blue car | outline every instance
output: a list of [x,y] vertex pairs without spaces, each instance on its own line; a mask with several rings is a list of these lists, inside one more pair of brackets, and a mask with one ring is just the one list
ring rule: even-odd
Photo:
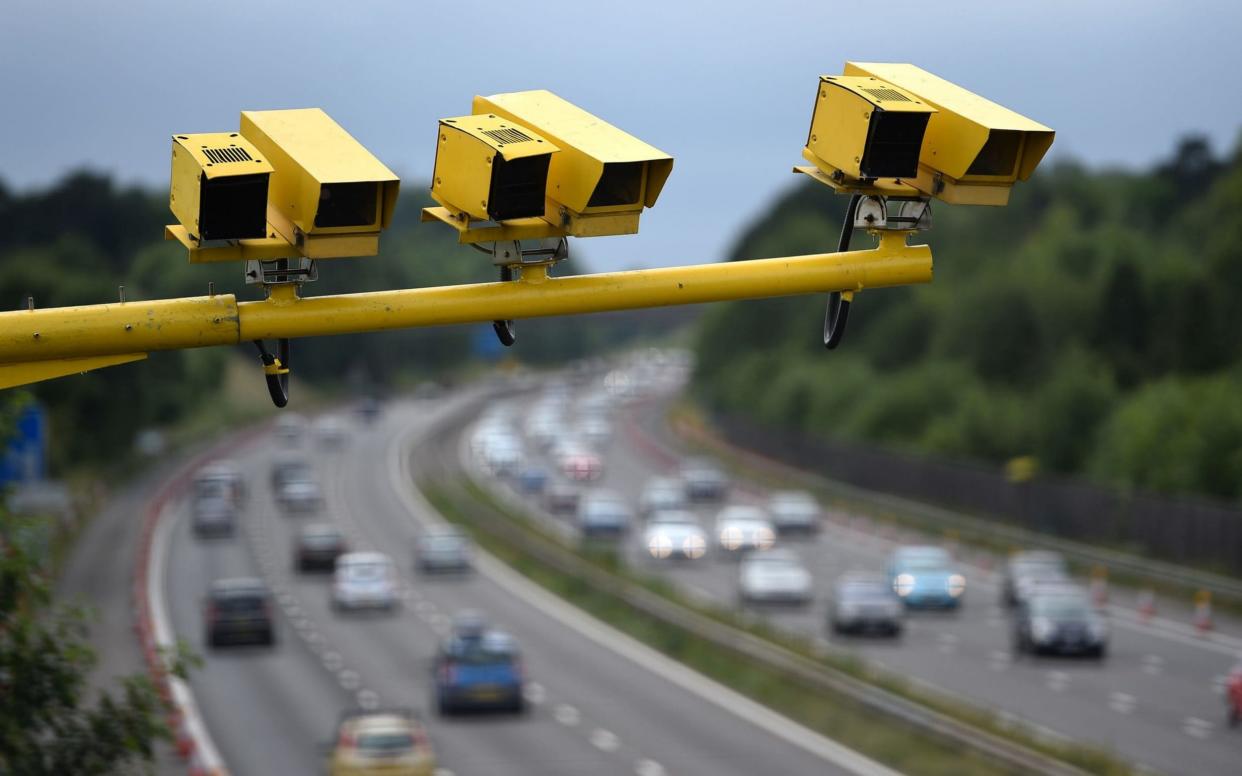
[[517,479],[518,486],[523,493],[537,495],[543,492],[548,482],[548,471],[540,466],[527,466],[519,471]]
[[908,609],[957,609],[965,592],[965,579],[946,550],[935,546],[904,546],[896,549],[891,556],[888,569],[889,582],[893,590]]
[[508,633],[486,628],[472,629],[458,628],[442,645],[436,659],[435,674],[435,687],[437,707],[440,715],[479,710],[507,711],[520,714],[525,711],[523,669],[515,640]]

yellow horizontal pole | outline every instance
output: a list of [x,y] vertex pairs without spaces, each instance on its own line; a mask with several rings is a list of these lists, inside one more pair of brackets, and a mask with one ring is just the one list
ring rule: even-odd
[[242,339],[291,338],[379,330],[553,316],[894,286],[930,282],[932,275],[931,251],[928,246],[906,246],[902,235],[893,235],[874,250],[824,254],[551,278],[540,268],[525,269],[521,280],[319,297],[272,299],[238,304]]
[[268,300],[238,303],[232,295],[0,312],[0,364],[93,357],[231,344],[259,339],[294,338],[416,327],[575,314],[895,286],[931,282],[932,256],[928,246],[907,246],[901,233],[885,233],[876,249],[836,253],[551,278],[543,267],[526,268],[517,281],[448,286],[319,297],[298,298],[291,287],[274,287]]

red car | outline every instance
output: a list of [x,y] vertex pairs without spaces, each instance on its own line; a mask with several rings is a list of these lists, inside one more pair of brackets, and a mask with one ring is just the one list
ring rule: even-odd
[[598,455],[588,452],[577,452],[565,456],[561,462],[561,469],[565,476],[575,481],[592,481],[598,479],[602,473],[602,462]]
[[1242,720],[1242,664],[1238,664],[1230,673],[1226,685],[1226,701],[1228,708],[1228,720],[1231,727],[1236,727]]

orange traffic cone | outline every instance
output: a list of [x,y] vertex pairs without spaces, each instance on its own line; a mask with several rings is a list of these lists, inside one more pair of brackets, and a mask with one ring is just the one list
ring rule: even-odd
[[1092,600],[1095,605],[1102,608],[1108,604],[1107,569],[1101,565],[1097,565],[1092,569],[1090,588]]
[[1142,589],[1138,595],[1138,611],[1141,621],[1145,623],[1149,623],[1156,613],[1156,606],[1154,592],[1150,589]]
[[1213,624],[1211,602],[1211,591],[1201,590],[1196,593],[1195,598],[1194,627],[1202,635],[1212,630]]

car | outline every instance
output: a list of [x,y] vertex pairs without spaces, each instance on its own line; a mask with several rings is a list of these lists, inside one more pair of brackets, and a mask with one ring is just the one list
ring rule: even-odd
[[664,477],[653,477],[646,482],[641,492],[639,500],[639,511],[645,518],[657,512],[665,510],[681,510],[687,505],[687,499],[683,483],[676,478]]
[[426,573],[466,572],[472,568],[472,551],[470,538],[460,528],[445,525],[432,527],[417,540],[415,552],[415,564],[419,571]]
[[481,458],[483,463],[491,473],[500,476],[508,476],[516,473],[521,466],[523,458],[523,449],[520,441],[515,435],[507,434],[497,434],[487,437],[483,445]]
[[632,518],[632,512],[620,495],[614,492],[605,490],[588,491],[579,502],[577,522],[580,533],[584,538],[591,539],[595,538],[616,539],[620,538],[628,531]]
[[680,476],[684,484],[687,497],[692,501],[717,501],[723,499],[728,489],[728,481],[726,476],[714,462],[703,458],[689,458],[680,466]]
[[642,538],[643,546],[651,557],[658,560],[670,559],[697,560],[703,557],[707,551],[707,536],[692,512],[678,510],[663,510],[656,513],[649,518]]
[[304,436],[307,424],[305,417],[297,413],[286,412],[278,415],[274,425],[274,433],[277,441],[283,446],[295,446],[299,444]]
[[346,553],[339,556],[335,564],[332,594],[332,606],[338,610],[373,608],[395,610],[398,601],[396,569],[390,557],[380,552],[363,551]]
[[1227,721],[1230,727],[1237,727],[1242,721],[1242,663],[1237,663],[1226,677],[1225,694],[1227,713]]
[[1035,593],[1019,604],[1015,612],[1013,646],[1015,654],[1081,654],[1102,658],[1108,653],[1109,629],[1107,621],[1091,604],[1088,596],[1083,591],[1069,592],[1061,590],[1055,593]]
[[198,538],[221,537],[229,537],[235,533],[238,516],[237,509],[230,499],[218,495],[196,498],[192,503],[192,531]]
[[832,591],[828,617],[830,629],[837,634],[857,634],[874,633],[896,637],[902,633],[903,607],[888,581],[881,573],[850,572],[837,579]]
[[314,468],[308,460],[299,455],[284,455],[274,458],[270,471],[270,485],[273,492],[278,492],[285,483],[296,481],[309,481],[314,479]]
[[772,549],[748,554],[739,565],[738,596],[742,604],[779,603],[802,605],[809,603],[813,595],[812,576],[796,554],[787,550]]
[[205,606],[205,643],[212,648],[233,644],[245,643],[272,646],[275,642],[275,626],[272,614],[271,596],[263,580],[255,578],[228,578],[213,582],[206,597]]
[[411,711],[395,709],[351,710],[343,714],[338,722],[336,740],[332,746],[329,761],[329,776],[364,776],[368,774],[383,774],[387,776],[432,776],[436,769],[437,761],[423,724]]
[[957,569],[949,552],[940,547],[927,545],[909,545],[899,547],[893,551],[888,564],[888,576],[891,587],[907,609],[957,609],[961,604],[966,586],[965,576]]
[[580,449],[564,455],[559,458],[559,464],[562,474],[570,480],[578,482],[589,482],[597,480],[603,475],[603,462],[599,455],[589,450]]
[[323,501],[322,493],[317,482],[313,480],[293,480],[283,483],[276,493],[276,500],[281,509],[286,513],[301,514],[313,513],[321,508]]
[[246,484],[240,469],[232,460],[220,459],[205,465],[195,475],[193,486],[194,498],[219,497],[232,502],[235,507],[239,508],[243,505],[246,495]]
[[451,635],[440,646],[435,661],[435,700],[438,711],[443,715],[475,710],[502,710],[520,714],[525,711],[523,666],[516,641],[506,632],[486,627],[468,629],[457,626]]
[[580,496],[580,492],[576,487],[562,483],[552,483],[546,487],[544,494],[544,503],[549,512],[556,514],[568,514],[577,511]]
[[348,542],[340,530],[330,523],[313,523],[302,527],[294,544],[294,564],[298,572],[327,571],[334,571],[337,558],[348,551]]
[[716,517],[715,526],[716,547],[723,557],[734,556],[754,550],[765,550],[771,548],[775,542],[776,534],[771,522],[766,513],[761,508],[747,505],[730,505],[721,510]]
[[820,505],[809,492],[797,490],[786,490],[773,493],[768,500],[767,508],[774,527],[780,536],[792,534],[813,534],[819,531],[821,510]]
[[315,436],[320,447],[327,451],[339,451],[345,447],[349,438],[347,428],[343,420],[335,415],[326,415],[319,418],[314,425]]
[[365,425],[371,425],[379,418],[382,413],[382,405],[378,398],[371,396],[364,396],[357,404],[354,409],[356,417]]
[[1007,561],[1002,572],[1001,597],[1003,604],[1010,607],[1017,606],[1027,595],[1029,588],[1037,584],[1045,584],[1049,582],[1069,582],[1069,574],[1064,557],[1059,553],[1047,551],[1026,551],[1012,554]]
[[602,449],[612,438],[612,426],[606,418],[598,414],[588,414],[579,421],[578,431],[582,438],[598,449]]
[[527,465],[520,469],[516,478],[517,487],[521,492],[531,495],[537,495],[543,492],[548,482],[549,477],[547,469],[539,465]]

